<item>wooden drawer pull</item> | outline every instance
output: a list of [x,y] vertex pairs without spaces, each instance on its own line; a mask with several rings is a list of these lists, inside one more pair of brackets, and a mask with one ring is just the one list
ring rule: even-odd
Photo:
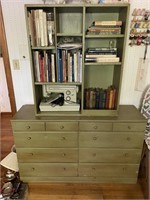
[[66,155],[66,153],[61,154],[65,157]]
[[26,138],[29,140],[31,140],[31,137]]
[[93,140],[97,140],[97,137],[93,137]]
[[131,126],[128,126],[128,129],[131,130]]
[[35,169],[36,168],[32,168],[33,172]]
[[95,170],[95,167],[92,167],[92,170]]
[[60,129],[64,129],[64,126],[60,126]]
[[96,126],[94,126],[95,131],[98,127]]
[[27,125],[27,129],[30,129],[32,127],[28,126]]
[[66,140],[66,137],[61,137],[61,140]]

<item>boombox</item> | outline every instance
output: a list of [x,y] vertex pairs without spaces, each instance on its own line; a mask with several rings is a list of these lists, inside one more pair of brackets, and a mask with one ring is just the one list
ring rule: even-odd
[[44,97],[48,97],[53,93],[60,93],[62,94],[63,92],[64,96],[64,103],[70,102],[75,103],[77,102],[77,96],[78,90],[78,86],[73,86],[69,85],[65,86],[57,85],[44,85],[43,88],[43,95]]

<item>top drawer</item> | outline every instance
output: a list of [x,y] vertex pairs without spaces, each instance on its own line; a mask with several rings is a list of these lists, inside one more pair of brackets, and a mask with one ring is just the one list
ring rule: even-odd
[[116,132],[122,131],[120,132],[125,132],[130,131],[128,132],[132,131],[136,131],[141,132],[145,131],[146,125],[145,123],[114,123],[113,127],[113,131],[118,131]]
[[28,132],[33,131],[44,131],[45,129],[45,123],[43,122],[31,122],[25,121],[27,122],[14,122],[12,123],[13,131],[30,131]]
[[46,131],[78,131],[78,122],[70,122],[59,121],[55,122],[46,122]]
[[112,131],[112,123],[108,123],[96,122],[80,122],[79,125],[79,130],[82,131],[93,131],[91,132],[96,131],[94,132],[100,131],[104,131],[109,132],[107,131]]

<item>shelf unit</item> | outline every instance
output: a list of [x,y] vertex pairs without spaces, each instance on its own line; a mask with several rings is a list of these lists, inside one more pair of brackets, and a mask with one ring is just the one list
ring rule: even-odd
[[[128,23],[129,9],[130,5],[127,3],[119,3],[117,4],[84,4],[80,5],[76,4],[51,4],[25,5],[26,20],[27,24],[27,29],[29,45],[30,56],[33,85],[34,98],[35,112],[36,116],[66,115],[89,116],[93,115],[98,116],[117,116],[118,114],[119,102],[121,86],[121,83],[123,71],[125,54],[125,48],[127,36],[127,29]],[[40,103],[43,98],[43,85],[55,86],[56,85],[63,86],[63,88],[70,86],[77,86],[78,90],[77,99],[80,104],[80,110],[75,112],[67,111],[69,112],[41,112],[39,108]],[[80,53],[82,56],[82,64],[80,64],[81,69],[80,72],[82,76],[80,81],[71,82],[63,81],[59,81],[58,62],[58,43],[66,40],[66,38],[81,44]],[[33,36],[31,35],[31,31],[29,27],[29,14],[38,9],[42,9],[45,13],[49,12],[53,13],[54,19],[54,29],[52,37],[53,37],[53,45],[43,46],[34,46],[32,42]],[[85,108],[85,101],[84,92],[86,88],[100,88],[107,89],[111,85],[115,86],[117,93],[116,97],[115,106],[113,109],[99,109]],[[47,52],[55,55],[55,62],[56,78],[54,82],[48,81],[37,81],[35,75],[35,70],[33,53],[34,51]],[[111,42],[116,49],[117,47],[117,55],[121,60],[118,62],[111,62],[93,63],[85,62],[85,53],[87,48],[104,47],[109,47]],[[88,36],[87,31],[88,27],[96,20],[109,21],[122,21],[121,34],[89,35]]]

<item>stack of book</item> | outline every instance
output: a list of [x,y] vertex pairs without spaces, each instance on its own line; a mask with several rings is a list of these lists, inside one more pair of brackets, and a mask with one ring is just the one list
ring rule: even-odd
[[89,27],[87,31],[87,34],[103,34],[101,35],[110,34],[121,34],[121,29],[122,21],[94,21],[92,25],[92,26]]
[[95,48],[89,48],[86,50],[85,57],[85,62],[119,62],[119,57],[117,57],[117,48],[104,48],[99,47]]
[[81,44],[77,43],[68,43],[64,44],[58,45],[57,50],[57,54],[58,70],[58,82],[82,82],[82,57]]
[[100,88],[86,88],[84,91],[84,108],[87,109],[115,109],[116,103],[116,93],[117,91],[115,87],[113,86],[111,86],[106,89]]

